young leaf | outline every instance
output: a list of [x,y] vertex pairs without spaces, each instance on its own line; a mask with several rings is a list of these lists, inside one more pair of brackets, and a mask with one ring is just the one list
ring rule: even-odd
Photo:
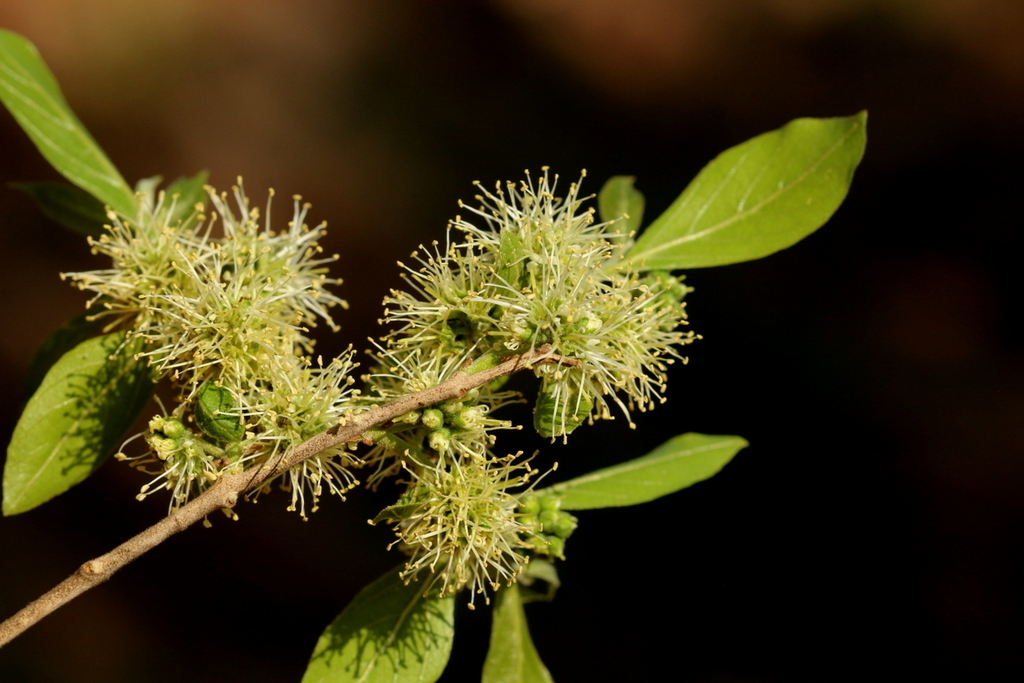
[[170,215],[169,222],[172,224],[179,220],[187,218],[195,209],[195,205],[205,201],[207,194],[204,188],[209,174],[204,170],[189,178],[180,178],[172,183],[166,190],[167,199],[165,201],[174,201],[174,210]]
[[3,514],[10,515],[26,511],[67,490],[87,477],[100,465],[148,401],[153,389],[149,368],[144,360],[136,360],[135,354],[139,349],[138,341],[122,346],[126,337],[123,331],[87,340],[68,352],[49,370],[38,389],[29,401],[15,429],[9,446],[3,479]]
[[71,182],[119,212],[130,215],[135,214],[135,200],[131,189],[114,166],[71,111],[63,97],[56,81],[30,41],[15,33],[0,29],[0,99],[49,163]]
[[582,424],[593,409],[593,397],[584,389],[573,386],[569,387],[552,383],[542,387],[535,401],[534,416],[534,426],[539,435],[545,438],[553,438],[569,434]]
[[537,495],[549,493],[561,496],[561,509],[572,510],[627,506],[650,501],[676,491],[713,476],[741,449],[748,445],[744,439],[734,436],[719,436],[688,433],[673,438],[643,457],[601,470],[537,491]]
[[86,236],[97,237],[105,231],[103,226],[108,222],[103,204],[88,193],[74,186],[52,182],[36,182],[34,183],[10,183],[11,187],[22,191],[31,196],[37,203],[45,215],[63,226]]
[[522,278],[525,272],[524,251],[521,238],[514,230],[501,230],[500,236],[499,255],[499,265],[498,274],[501,280],[517,290],[522,286]]
[[52,366],[66,353],[101,330],[108,320],[101,319],[90,319],[90,315],[94,315],[95,311],[83,311],[82,313],[61,325],[55,332],[50,335],[37,350],[30,363],[25,380],[26,395],[30,396],[35,392]]
[[155,211],[158,201],[163,193],[163,207],[173,207],[173,211],[168,214],[168,223],[172,224],[187,218],[195,212],[196,204],[202,202],[206,196],[205,183],[209,172],[202,171],[194,176],[187,178],[180,178],[175,181],[163,191],[158,190],[163,178],[159,175],[141,179],[136,183],[134,192],[137,201],[149,211]]
[[194,416],[198,427],[207,435],[221,441],[228,442],[238,441],[244,436],[245,428],[239,417],[236,404],[230,390],[207,381],[199,389],[197,397]]
[[598,195],[598,208],[601,222],[607,222],[627,217],[615,232],[628,233],[638,230],[642,221],[645,200],[643,194],[634,187],[635,177],[631,176],[613,176],[604,185]]
[[482,683],[553,683],[552,677],[540,659],[530,636],[517,584],[499,589],[496,595],[489,649],[483,670]]
[[136,200],[144,206],[150,211],[155,210],[156,201],[158,192],[158,188],[163,179],[161,175],[156,175],[140,179],[135,183],[134,193]]
[[[518,577],[516,585],[520,587],[520,601],[524,603],[535,601],[551,602],[561,584],[556,568],[554,564],[535,556],[526,566]],[[537,586],[537,582],[543,582],[545,590],[540,590],[541,586]]]
[[425,583],[416,580],[406,586],[398,575],[402,567],[397,567],[362,590],[342,613],[321,635],[301,683],[432,683],[441,676],[449,658],[454,632],[454,597],[424,597]]
[[825,223],[846,196],[855,169],[862,158],[866,141],[866,111],[850,117],[825,119],[799,118],[779,129],[759,136],[726,151],[709,163],[666,211],[646,229],[627,256],[648,268],[666,270],[724,265],[763,257],[792,245]]

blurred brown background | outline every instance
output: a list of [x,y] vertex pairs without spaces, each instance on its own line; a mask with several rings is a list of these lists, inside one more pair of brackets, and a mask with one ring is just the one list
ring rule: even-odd
[[[702,682],[848,681],[870,679],[1019,680],[1024,671],[1024,366],[1022,362],[1020,256],[1024,242],[1024,3],[1014,0],[537,0],[366,2],[332,0],[0,0],[0,25],[32,38],[57,76],[71,105],[130,182],[158,173],[168,180],[206,168],[225,189],[240,173],[257,205],[270,185],[283,197],[300,191],[331,228],[327,250],[339,252],[344,295],[352,304],[340,335],[320,341],[325,355],[373,334],[383,294],[398,283],[393,262],[441,233],[475,180],[514,179],[545,164],[571,179],[586,167],[591,191],[612,174],[635,174],[655,217],[715,153],[798,116],[835,116],[870,110],[868,151],[847,201],[828,226],[799,245],[765,260],[690,273],[692,328],[704,336],[674,373],[667,403],[628,434],[621,422],[580,431],[565,448],[525,438],[513,447],[540,448],[565,477],[631,457],[682,431],[742,434],[753,443],[716,479],[642,508],[582,513],[555,603],[529,606],[537,646],[557,681],[665,680]],[[0,681],[298,681],[318,634],[362,586],[401,559],[383,550],[390,533],[364,522],[388,501],[357,491],[345,505],[331,500],[308,524],[285,512],[281,494],[241,508],[242,521],[187,531],[41,623],[0,652]],[[162,516],[164,500],[134,501],[141,477],[111,462],[89,481],[37,510],[0,521],[0,612],[6,617],[72,571]],[[0,434],[6,442],[25,398],[20,383],[35,347],[84,301],[56,273],[100,267],[80,238],[44,220],[26,197],[6,188],[0,191]],[[0,183],[57,178],[5,112],[0,115]],[[449,682],[478,679],[488,637],[488,613],[460,610]]]

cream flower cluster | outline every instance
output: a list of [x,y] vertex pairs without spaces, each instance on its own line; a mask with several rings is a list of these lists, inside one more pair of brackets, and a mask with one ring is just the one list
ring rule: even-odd
[[[417,267],[402,266],[409,291],[393,291],[385,300],[385,320],[394,326],[377,353],[377,372],[367,377],[369,401],[381,401],[443,381],[457,371],[473,371],[501,361],[502,357],[541,350],[580,361],[577,368],[552,363],[534,365],[542,384],[534,408],[534,426],[541,435],[563,438],[585,420],[612,417],[614,405],[628,418],[631,409],[645,410],[663,399],[666,366],[680,356],[677,348],[694,337],[677,329],[686,320],[682,299],[688,289],[670,273],[647,273],[627,258],[632,236],[617,233],[619,222],[595,223],[592,210],[583,210],[578,183],[571,184],[564,198],[556,197],[556,181],[545,171],[538,179],[500,185],[478,197],[480,207],[465,207],[471,215],[451,222],[446,242],[413,254]],[[516,510],[515,499],[505,492],[511,481],[521,485],[534,471],[493,454],[494,430],[512,426],[487,417],[498,407],[516,399],[496,386],[484,386],[472,395],[434,410],[417,411],[371,436],[376,445],[369,459],[378,465],[377,478],[406,469],[411,475],[404,499],[379,518],[393,523],[401,546],[410,556],[405,575],[410,576],[429,566],[445,593],[470,585],[476,593],[514,579],[531,553],[560,556],[564,537],[543,533],[529,513]]]
[[565,198],[555,197],[557,177],[551,181],[546,169],[540,179],[500,185],[478,197],[480,208],[464,206],[477,222],[458,217],[450,226],[447,244],[424,257],[414,253],[421,268],[404,268],[411,292],[394,291],[386,300],[388,321],[398,325],[387,339],[389,360],[400,360],[413,350],[460,359],[528,352],[547,344],[552,353],[582,360],[579,369],[540,364],[535,371],[542,379],[541,397],[537,404],[535,426],[545,436],[564,436],[586,418],[611,418],[613,403],[627,419],[632,409],[644,410],[663,400],[666,366],[681,357],[677,348],[695,338],[677,329],[685,320],[683,280],[668,273],[647,273],[627,257],[631,237],[616,232],[618,223],[595,223],[592,209],[582,211],[578,183],[571,184]]
[[433,460],[405,463],[413,477],[407,490],[395,505],[384,510],[375,521],[395,522],[399,538],[395,543],[411,557],[402,573],[404,580],[409,581],[426,572],[433,576],[425,591],[436,587],[442,596],[469,589],[471,609],[475,596],[513,582],[528,559],[529,535],[540,526],[524,524],[518,506],[518,497],[509,490],[524,486],[536,472],[526,462],[514,463],[517,454],[503,458],[495,457],[451,459],[443,456]]
[[[154,417],[142,436],[149,449],[140,456],[117,455],[154,476],[138,497],[169,489],[172,508],[180,506],[223,476],[276,458],[350,414],[444,382],[456,373],[482,370],[513,354],[564,359],[532,366],[541,383],[534,407],[534,426],[543,437],[564,437],[585,421],[647,409],[663,399],[665,370],[694,335],[683,332],[685,284],[669,273],[650,273],[628,258],[633,236],[619,233],[620,222],[597,223],[573,182],[562,199],[556,196],[557,179],[545,172],[538,178],[498,186],[449,225],[446,242],[413,255],[419,266],[402,268],[410,291],[393,291],[384,301],[391,330],[379,343],[362,393],[353,389],[351,352],[327,364],[314,360],[309,330],[320,320],[334,328],[330,308],[345,304],[326,288],[336,284],[317,243],[325,228],[305,225],[308,207],[296,196],[292,221],[279,232],[253,207],[239,185],[228,195],[208,190],[212,212],[182,210],[171,197],[142,195],[137,216],[112,215],[108,233],[91,242],[95,251],[113,259],[110,269],[69,274],[76,285],[95,294],[90,304],[109,329],[128,329],[157,375],[171,379],[180,401],[170,413]],[[496,410],[522,399],[497,380],[449,401],[416,410],[363,435],[372,448],[358,460],[347,445],[322,452],[280,475],[292,493],[290,509],[315,511],[323,491],[342,495],[358,483],[349,469],[369,466],[371,487],[395,475],[405,481],[404,495],[376,519],[394,525],[400,547],[410,556],[403,575],[409,581],[429,571],[431,584],[444,595],[467,589],[474,595],[514,581],[531,556],[560,557],[576,519],[556,509],[558,501],[539,501],[526,494],[539,473],[527,460],[495,454],[496,432],[515,426],[493,416]]]
[[[68,274],[77,287],[96,293],[89,305],[110,329],[126,327],[146,344],[144,353],[157,376],[169,377],[178,389],[181,403],[170,415],[153,420],[145,436],[151,451],[128,460],[157,476],[140,497],[165,488],[172,491],[171,507],[178,507],[226,472],[237,471],[255,459],[267,460],[338,421],[351,405],[352,364],[349,353],[324,366],[312,362],[313,343],[306,333],[320,320],[335,328],[328,309],[345,303],[325,288],[340,281],[327,277],[325,265],[337,258],[324,258],[317,243],[326,226],[309,227],[305,222],[309,206],[295,196],[293,217],[284,231],[274,231],[269,224],[270,201],[261,226],[259,209],[251,207],[239,183],[228,196],[207,188],[214,211],[206,217],[200,205],[184,213],[168,196],[140,196],[140,209],[134,218],[112,214],[108,232],[91,242],[94,252],[109,256],[114,263],[110,269]],[[345,453],[325,452],[283,475],[292,492],[292,505],[305,515],[306,497],[311,496],[313,508],[324,487],[339,494],[355,483],[342,462]]]

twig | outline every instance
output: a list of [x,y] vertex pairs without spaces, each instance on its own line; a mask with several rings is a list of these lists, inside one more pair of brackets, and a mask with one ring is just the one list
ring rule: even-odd
[[554,363],[578,367],[581,361],[553,354],[545,344],[534,351],[510,358],[491,368],[471,374],[459,372],[445,382],[416,393],[405,396],[338,423],[321,433],[294,447],[273,467],[263,464],[240,473],[225,476],[204,493],[110,552],[84,563],[71,576],[11,617],[0,624],[0,648],[5,644],[55,610],[89,589],[107,580],[118,570],[176,533],[185,529],[218,509],[233,507],[243,493],[258,488],[271,477],[337,444],[360,439],[367,430],[394,419],[410,411],[451,399],[463,397],[469,391],[498,378],[541,363]]

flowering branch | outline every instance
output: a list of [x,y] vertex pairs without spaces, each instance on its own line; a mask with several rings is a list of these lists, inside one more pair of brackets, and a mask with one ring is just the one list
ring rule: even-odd
[[265,463],[239,473],[223,475],[214,486],[160,521],[109,552],[83,564],[68,578],[8,619],[0,624],[0,648],[49,614],[91,588],[107,580],[118,570],[176,533],[184,530],[218,509],[233,508],[241,494],[257,489],[272,477],[333,446],[361,439],[366,431],[393,420],[406,413],[448,400],[464,397],[468,391],[482,386],[500,377],[541,364],[553,364],[576,368],[582,366],[579,360],[552,353],[548,344],[534,350],[508,358],[493,367],[474,373],[458,372],[446,381],[416,393],[409,394],[348,419],[343,419],[330,428],[295,446],[274,464]]

